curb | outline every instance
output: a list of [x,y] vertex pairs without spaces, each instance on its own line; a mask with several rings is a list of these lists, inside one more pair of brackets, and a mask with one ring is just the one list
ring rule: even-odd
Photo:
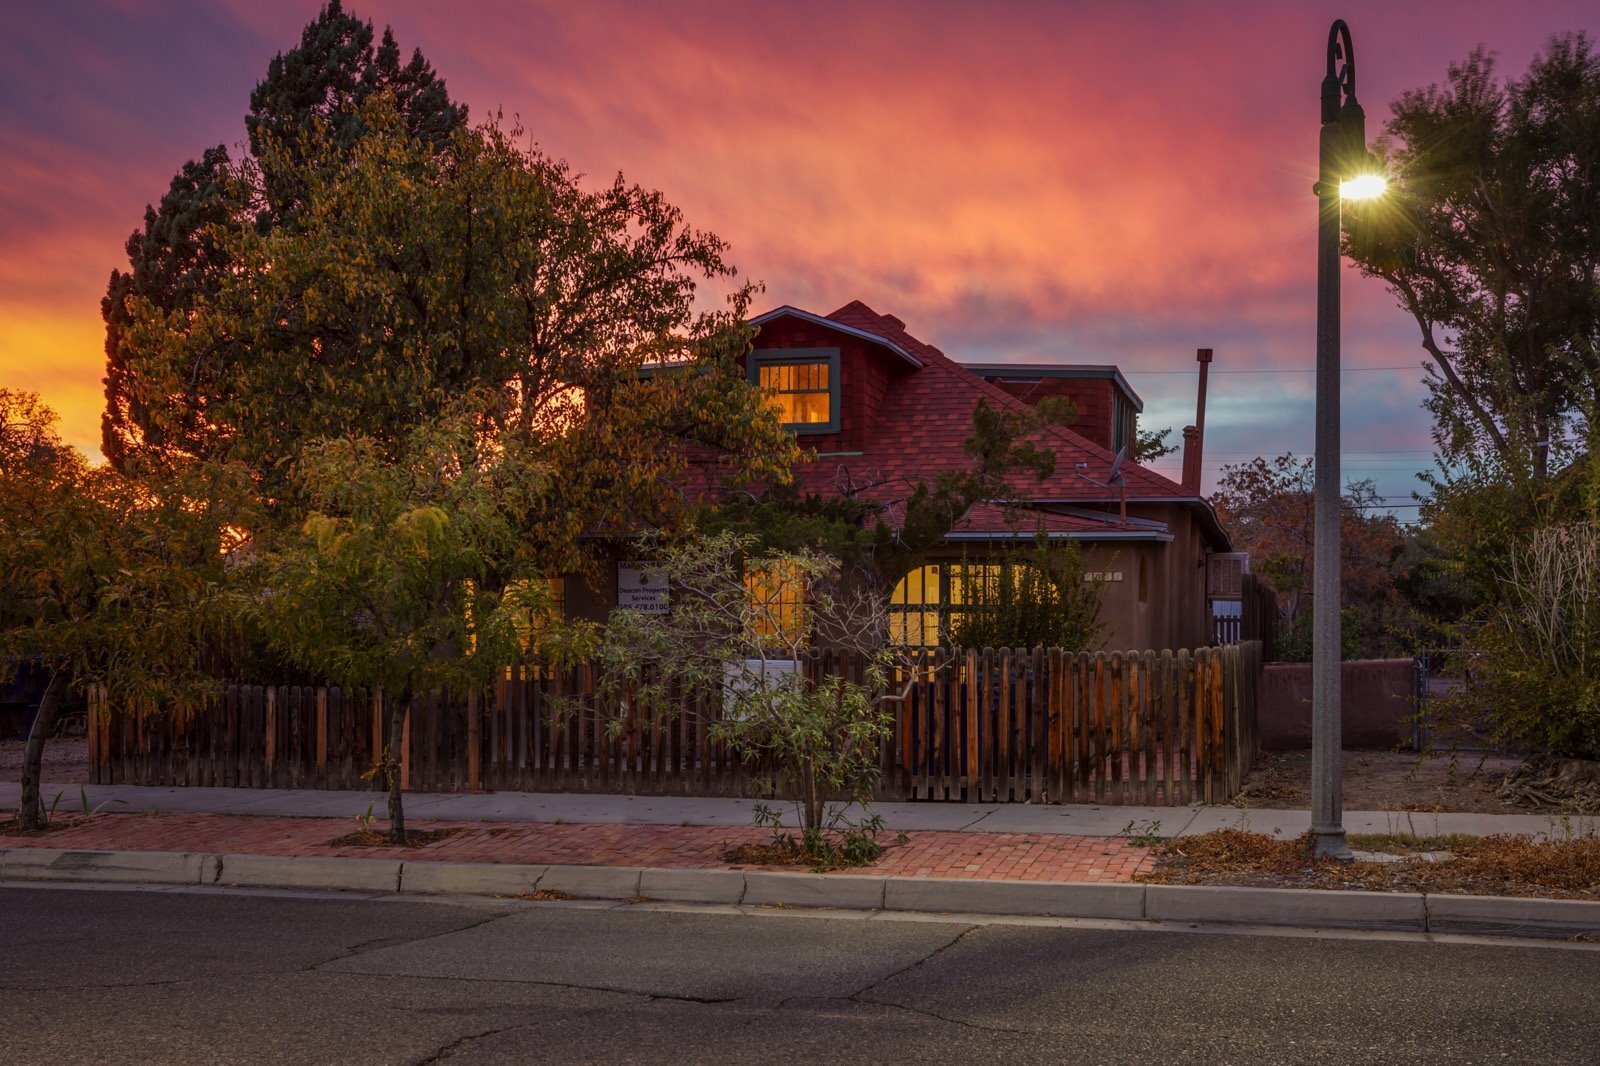
[[1600,937],[1600,901],[1216,886],[1026,882],[728,870],[414,862],[398,860],[17,848],[0,850],[0,882],[91,882],[347,891],[384,895],[511,897],[546,891],[577,899],[674,902],[904,912],[1076,918],[1142,922],[1356,929],[1517,937]]

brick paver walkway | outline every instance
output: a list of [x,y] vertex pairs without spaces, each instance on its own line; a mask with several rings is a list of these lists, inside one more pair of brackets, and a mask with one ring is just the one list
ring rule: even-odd
[[[0,848],[33,847],[93,850],[170,851],[297,856],[379,857],[426,861],[690,868],[758,868],[725,863],[721,857],[730,847],[767,842],[771,834],[759,828],[604,824],[407,822],[414,829],[457,828],[457,832],[430,845],[403,849],[333,846],[330,842],[357,829],[353,822],[314,818],[168,813],[142,814],[102,813],[87,821],[28,838],[0,830]],[[841,873],[1058,882],[1125,882],[1155,865],[1149,851],[1120,839],[1039,834],[921,831],[910,834],[907,844],[891,845],[875,866]]]

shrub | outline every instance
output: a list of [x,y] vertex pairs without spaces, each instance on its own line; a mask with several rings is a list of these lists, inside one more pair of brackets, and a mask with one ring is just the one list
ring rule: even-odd
[[1508,565],[1499,579],[1503,603],[1477,633],[1473,684],[1466,698],[1492,717],[1497,738],[1534,754],[1558,758],[1600,758],[1600,523],[1581,523],[1540,529],[1510,553]]
[[962,563],[958,570],[964,609],[952,618],[947,639],[955,647],[1033,648],[1048,647],[1077,651],[1089,648],[1099,635],[1102,585],[1086,580],[1080,551],[1072,542],[1053,543],[1041,534],[1030,549],[1009,552],[993,563]]

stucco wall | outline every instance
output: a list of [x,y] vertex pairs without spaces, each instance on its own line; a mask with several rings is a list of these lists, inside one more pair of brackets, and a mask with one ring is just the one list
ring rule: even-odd
[[[1346,747],[1392,748],[1412,746],[1414,706],[1412,664],[1410,659],[1353,661],[1344,663],[1341,676],[1342,740]],[[1312,668],[1310,663],[1276,663],[1266,665],[1258,713],[1263,748],[1274,750],[1302,749],[1311,747]]]

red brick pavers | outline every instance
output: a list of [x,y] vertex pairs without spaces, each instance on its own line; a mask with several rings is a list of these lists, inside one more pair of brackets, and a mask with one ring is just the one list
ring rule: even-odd
[[[296,856],[384,857],[420,861],[689,868],[755,868],[726,863],[721,856],[731,847],[770,841],[770,832],[759,828],[606,824],[411,822],[415,829],[457,828],[457,832],[430,845],[401,849],[333,845],[329,842],[358,828],[352,820],[171,813],[141,814],[101,813],[88,821],[30,837],[0,831],[0,847],[35,847],[92,850],[171,851]],[[874,866],[841,872],[898,876],[1060,882],[1126,882],[1155,865],[1149,851],[1120,839],[1038,834],[920,831],[898,845],[886,834],[887,852]]]

